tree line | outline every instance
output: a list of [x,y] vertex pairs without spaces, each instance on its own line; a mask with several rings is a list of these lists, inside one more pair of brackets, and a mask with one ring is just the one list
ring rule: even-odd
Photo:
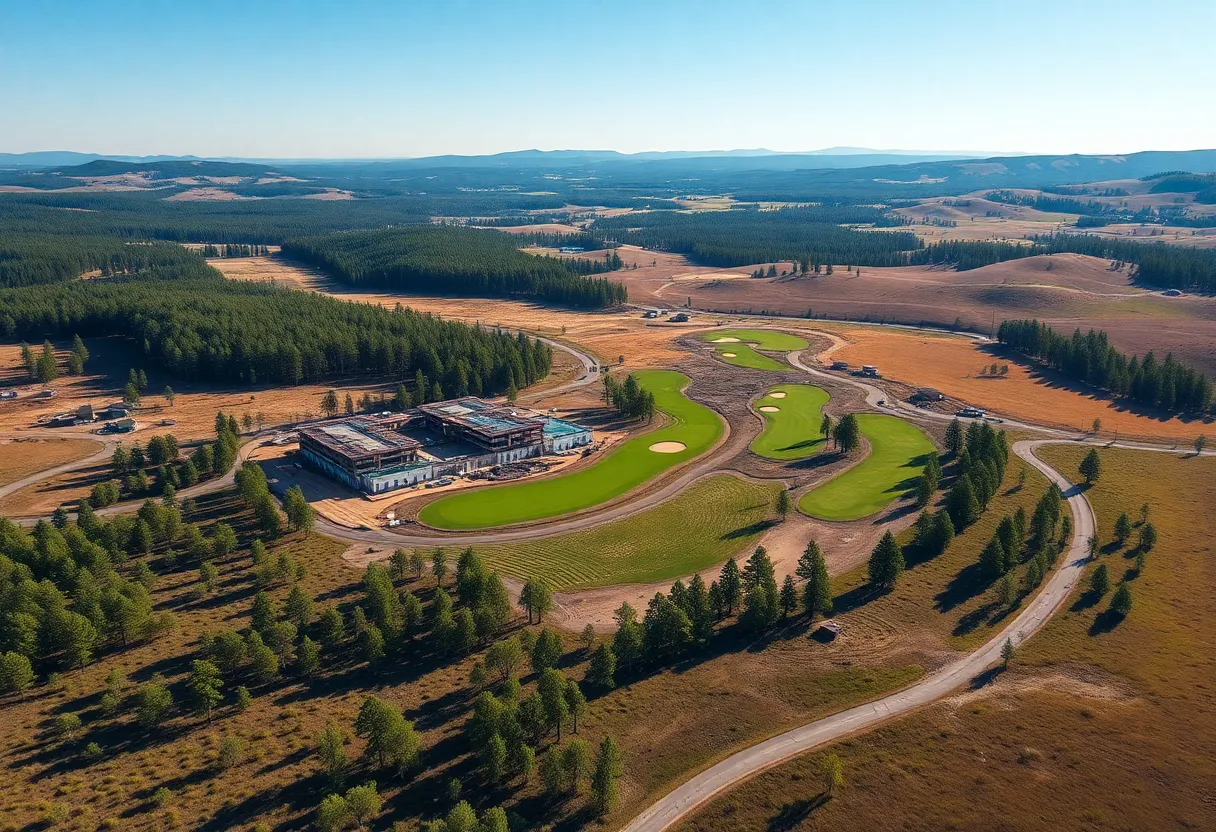
[[1116,396],[1172,412],[1207,412],[1213,404],[1213,384],[1205,375],[1175,361],[1171,352],[1160,362],[1150,350],[1143,358],[1123,354],[1109,344],[1105,332],[1090,330],[1084,336],[1078,327],[1070,337],[1055,332],[1051,327],[1036,320],[1006,320],[999,326],[998,339],[1001,343],[1042,364],[1075,379],[1091,384]]
[[0,235],[0,287],[16,287],[72,280],[95,270],[102,277],[137,273],[150,268],[171,267],[197,259],[197,255],[177,245],[165,243],[137,242],[116,238],[55,236],[47,234],[6,234]]
[[[570,306],[594,308],[624,303],[627,295],[621,284],[585,276],[582,270],[558,258],[533,256],[518,251],[516,239],[504,232],[449,226],[429,226],[353,232],[287,240],[281,249],[285,255],[322,269],[344,283],[360,286],[375,286],[429,294],[490,297],[515,296],[535,298]],[[603,270],[611,268],[611,259]]]
[[791,259],[814,264],[847,264],[877,266],[906,265],[909,253],[924,245],[912,232],[876,233],[845,227],[842,223],[890,227],[904,224],[904,219],[874,207],[835,204],[766,211],[742,210],[690,213],[663,210],[595,220],[587,232],[598,237],[686,255],[698,264],[723,267]]
[[156,270],[138,278],[74,282],[34,288],[0,290],[0,334],[9,339],[73,333],[97,337],[118,336],[133,340],[151,361],[179,378],[232,383],[301,383],[364,372],[409,377],[420,371],[448,396],[483,395],[526,386],[548,375],[552,350],[543,343],[398,307],[391,311],[374,305],[345,302],[318,294],[226,280],[197,257],[187,270]]

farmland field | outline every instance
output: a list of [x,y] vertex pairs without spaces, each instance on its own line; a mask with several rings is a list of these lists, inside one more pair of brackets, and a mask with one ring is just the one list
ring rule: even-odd
[[[803,384],[779,385],[755,403],[765,421],[765,430],[749,445],[752,452],[769,459],[782,460],[800,459],[818,452],[823,439],[820,429],[822,416],[821,409],[829,397],[826,391],[816,386]],[[780,408],[775,411],[765,411],[766,408]]]
[[935,451],[933,444],[922,431],[909,423],[895,417],[881,414],[858,414],[857,418],[862,432],[871,445],[870,454],[862,462],[804,495],[798,503],[799,511],[819,519],[844,521],[860,519],[881,510],[905,493],[919,474],[929,454]]
[[[687,398],[682,391],[690,379],[674,371],[649,370],[634,373],[640,384],[655,395],[656,407],[670,417],[672,423],[626,441],[593,466],[566,475],[519,484],[480,489],[438,500],[425,506],[418,517],[421,521],[437,528],[452,529],[472,529],[519,523],[563,515],[603,503],[625,493],[678,464],[691,460],[710,448],[723,431],[722,421],[712,410]],[[674,453],[655,453],[650,447],[662,442],[682,443],[685,449]]]
[[771,514],[778,486],[761,484],[724,474],[701,480],[679,495],[647,511],[587,530],[530,541],[477,549],[487,564],[513,576],[540,578],[557,590],[668,580],[708,567],[746,548],[763,533]]

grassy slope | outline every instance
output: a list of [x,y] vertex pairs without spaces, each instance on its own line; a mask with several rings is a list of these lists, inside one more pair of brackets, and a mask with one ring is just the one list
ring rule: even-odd
[[910,488],[924,465],[923,455],[933,452],[933,444],[923,432],[909,423],[895,417],[881,414],[859,414],[857,418],[862,432],[870,443],[871,449],[867,458],[839,476],[803,495],[798,504],[799,510],[816,518],[839,521],[860,519],[884,508]]
[[[722,433],[722,422],[712,410],[685,397],[681,389],[688,383],[688,377],[672,371],[648,370],[634,373],[640,384],[655,394],[657,407],[671,417],[672,424],[626,441],[593,466],[552,478],[469,491],[429,503],[419,514],[422,521],[437,528],[452,529],[473,529],[518,523],[558,516],[600,504],[627,492],[672,467],[692,459],[708,450]],[[649,450],[650,445],[663,441],[677,441],[686,444],[685,450],[675,454],[659,454]]]
[[584,531],[537,540],[479,548],[478,553],[493,567],[515,576],[543,578],[553,588],[558,590],[674,579],[720,562],[746,548],[767,529],[778,486],[752,482],[734,476],[722,475],[702,480],[668,501],[632,516]]
[[[1112,628],[1103,614],[1108,602],[1082,592],[1019,652],[1013,671],[979,694],[967,695],[834,746],[844,762],[846,785],[835,799],[824,802],[818,770],[825,751],[808,755],[764,774],[723,795],[679,829],[713,831],[772,828],[808,830],[859,828],[879,830],[1204,829],[1212,826],[1211,784],[1216,780],[1216,716],[1209,682],[1216,674],[1216,599],[1210,591],[1213,581],[1212,539],[1216,526],[1209,509],[1216,501],[1216,458],[1182,459],[1161,454],[1103,449],[1104,475],[1088,494],[1099,519],[1100,539],[1110,541],[1114,518],[1123,510],[1133,517],[1146,500],[1161,538],[1142,575],[1131,582],[1135,606],[1127,619]],[[1073,477],[1085,449],[1059,446],[1044,448],[1042,457]],[[1117,581],[1131,563],[1128,548],[1110,551],[1102,558]]]
[[788,384],[775,387],[772,392],[786,392],[785,398],[772,398],[767,396],[757,401],[756,407],[775,406],[781,408],[777,413],[760,412],[765,422],[765,430],[750,444],[751,451],[766,458],[778,460],[789,460],[805,458],[819,451],[823,438],[820,428],[822,417],[821,408],[829,399],[828,393],[819,387],[803,384]]

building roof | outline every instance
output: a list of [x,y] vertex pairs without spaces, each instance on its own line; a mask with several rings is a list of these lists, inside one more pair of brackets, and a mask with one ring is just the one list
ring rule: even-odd
[[422,405],[418,407],[420,411],[443,422],[465,428],[480,435],[491,437],[504,435],[522,429],[543,427],[543,419],[525,415],[512,408],[499,406],[474,397],[466,397],[449,401]]
[[373,417],[357,416],[300,428],[299,433],[325,447],[350,458],[358,458],[383,453],[420,447],[420,443],[381,424]]

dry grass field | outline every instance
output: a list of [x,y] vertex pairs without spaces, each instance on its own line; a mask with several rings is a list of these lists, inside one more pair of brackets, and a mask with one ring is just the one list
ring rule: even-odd
[[76,438],[54,438],[36,437],[22,438],[0,437],[0,485],[12,483],[43,470],[90,456],[103,448],[102,442]]
[[[1213,431],[1202,420],[1173,418],[1164,419],[1143,415],[1120,404],[1059,381],[972,340],[953,336],[871,327],[859,327],[840,331],[848,345],[830,350],[830,360],[845,360],[852,365],[875,364],[885,376],[912,386],[931,386],[953,397],[1019,420],[1089,431],[1095,418],[1101,420],[1103,435],[1160,438],[1188,443],[1201,433]],[[980,371],[995,362],[1010,368],[1006,376],[981,376]]]
[[[1216,299],[1199,296],[1167,297],[1129,285],[1127,272],[1109,270],[1109,262],[1081,255],[1063,254],[1028,258],[961,272],[924,267],[862,268],[860,276],[839,265],[832,276],[740,280],[715,278],[675,281],[656,290],[657,296],[676,306],[690,297],[695,308],[732,313],[773,314],[804,317],[810,309],[817,318],[834,317],[868,321],[954,326],[985,333],[1005,319],[1036,318],[1069,333],[1074,327],[1105,329],[1114,345],[1127,352],[1142,354],[1151,349],[1160,355],[1172,350],[1177,358],[1216,376]],[[632,298],[635,289],[626,275]]]
[[[1128,577],[1135,602],[1128,618],[1116,622],[1106,611],[1109,599],[1078,588],[1070,604],[1021,650],[1012,668],[925,711],[772,770],[717,799],[679,829],[712,832],[741,829],[1008,830],[1150,830],[1211,828],[1216,815],[1210,787],[1216,775],[1216,716],[1209,683],[1216,668],[1216,606],[1210,593],[1212,521],[1209,508],[1216,497],[1216,461],[1110,449],[1102,451],[1103,476],[1087,494],[1097,512],[1102,540],[1109,540],[1115,516],[1125,511],[1135,517],[1145,501],[1161,539],[1136,577],[1131,546],[1106,545],[1102,558],[1115,582]],[[819,770],[827,750],[843,759],[845,784],[833,799],[826,798]],[[1064,472],[1074,472],[1085,449],[1059,446],[1045,449],[1042,456]]]

